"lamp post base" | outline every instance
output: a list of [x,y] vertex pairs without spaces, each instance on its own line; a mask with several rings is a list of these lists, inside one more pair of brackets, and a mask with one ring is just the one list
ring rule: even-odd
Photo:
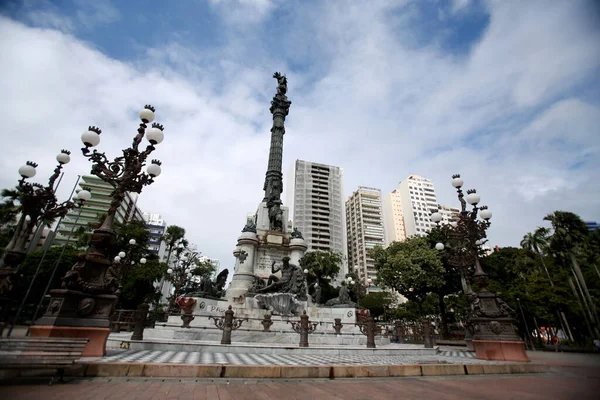
[[512,361],[523,362],[528,362],[530,361],[526,353],[525,344],[523,341],[506,341],[484,340],[473,340],[473,344],[476,352],[476,358],[486,360]]
[[83,352],[83,356],[90,357],[95,356],[99,357],[105,355],[107,338],[110,333],[110,317],[117,300],[117,295],[101,294],[95,295],[67,289],[56,289],[49,292],[52,298],[44,315],[35,322],[30,329],[31,336],[44,337],[66,337],[81,338],[85,337],[90,339]]

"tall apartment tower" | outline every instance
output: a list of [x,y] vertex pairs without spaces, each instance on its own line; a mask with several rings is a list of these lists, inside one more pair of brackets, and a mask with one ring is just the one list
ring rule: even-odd
[[[83,175],[79,182],[79,188],[90,190],[92,195],[91,199],[85,202],[82,208],[74,208],[67,213],[57,228],[57,232],[53,243],[56,245],[64,245],[71,240],[71,231],[82,227],[90,231],[89,223],[97,223],[99,218],[107,213],[112,199],[111,194],[113,187],[99,178],[93,175]],[[142,212],[137,205],[138,194],[127,192],[123,201],[116,212],[115,218],[115,222],[120,223],[127,222],[133,220],[144,221]]]
[[160,261],[164,261],[166,249],[166,245],[162,238],[166,232],[167,224],[160,214],[154,213],[148,213],[144,212],[143,215],[147,230],[148,230],[149,234],[148,250],[157,255]]
[[431,220],[431,215],[437,211],[442,215],[442,225],[458,220],[459,209],[452,206],[438,205],[432,181],[415,174],[411,174],[399,184],[398,188],[385,196],[384,205],[387,239],[387,245],[394,241],[402,241],[411,236],[424,236],[436,225]]
[[[341,254],[344,261],[340,276],[344,277],[347,272],[346,258],[347,254],[344,207],[343,200],[343,169],[338,167],[300,160],[295,160],[293,186],[287,189],[292,190],[293,204],[293,227],[298,229],[303,235],[308,247],[308,251],[331,251]],[[288,199],[288,205],[292,205]]]
[[385,245],[385,237],[382,204],[381,190],[360,186],[350,197],[346,202],[346,220],[348,244],[348,261],[349,265],[366,284],[369,277],[375,282],[376,276],[376,272],[373,259],[368,256],[367,251],[378,245]]
[[393,242],[398,241],[403,241],[407,238],[405,227],[403,210],[400,191],[395,190],[385,196],[383,200],[386,231],[386,244],[388,245]]

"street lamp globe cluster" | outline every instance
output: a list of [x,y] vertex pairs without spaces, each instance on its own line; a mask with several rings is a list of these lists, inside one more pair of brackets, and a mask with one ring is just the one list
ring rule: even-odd
[[[487,206],[478,206],[481,199],[474,188],[467,190],[465,195],[462,190],[464,183],[463,179],[458,174],[452,176],[452,184],[457,191],[458,199],[461,204],[461,210],[458,214],[458,218],[454,223],[440,225],[443,218],[439,212],[432,213],[431,219],[436,225],[443,240],[435,245],[436,250],[443,251],[447,262],[452,266],[457,267],[460,274],[462,287],[469,303],[464,323],[467,330],[465,338],[470,348],[474,345],[478,358],[488,358],[489,354],[503,354],[504,359],[527,360],[524,344],[517,335],[514,321],[509,314],[510,308],[501,298],[501,293],[491,292],[488,288],[488,277],[481,265],[479,258],[480,246],[487,242],[487,230],[491,224],[492,213]],[[474,292],[471,286],[471,280],[478,286],[478,293]],[[471,205],[471,209],[467,209],[467,203]]]
[[[38,164],[29,160],[17,170],[21,178],[11,195],[19,204],[19,218],[13,235],[6,248],[5,254],[0,261],[0,293],[11,290],[10,277],[15,269],[24,259],[27,252],[27,240],[33,231],[42,229],[44,224],[63,216],[76,205],[70,200],[59,203],[56,197],[55,192],[60,181],[56,182],[62,172],[63,166],[70,162],[70,151],[62,149],[56,157],[58,163],[48,181],[46,186],[36,183],[31,183],[26,180],[36,177]],[[81,199],[89,199],[90,195],[88,191]]]

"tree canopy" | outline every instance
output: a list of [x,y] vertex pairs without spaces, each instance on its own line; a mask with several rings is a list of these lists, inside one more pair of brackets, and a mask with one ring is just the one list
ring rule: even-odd
[[444,285],[444,270],[441,257],[438,251],[431,247],[427,238],[419,237],[413,237],[401,242],[393,242],[386,248],[377,245],[371,252],[371,256],[375,261],[375,267],[377,271],[377,283],[385,287],[394,289],[408,299],[420,303],[424,301],[428,293],[435,292]]

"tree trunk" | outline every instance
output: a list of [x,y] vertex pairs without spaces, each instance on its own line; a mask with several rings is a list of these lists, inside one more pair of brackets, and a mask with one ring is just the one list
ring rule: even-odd
[[577,278],[580,283],[581,289],[583,293],[587,299],[590,309],[593,314],[592,320],[594,324],[597,331],[598,326],[598,316],[595,307],[595,305],[590,295],[584,278],[579,265],[576,259],[574,254],[571,253],[570,255],[573,268]]
[[592,331],[591,325],[589,321],[587,312],[586,308],[583,304],[582,300],[579,295],[576,288],[572,277],[568,277],[568,283],[572,290],[574,295],[582,309],[585,322],[589,333],[591,338],[595,337]]
[[438,292],[439,304],[441,319],[441,321],[440,334],[443,339],[449,339],[448,326],[447,320],[446,317],[446,310],[445,305],[444,298],[443,294],[439,293]]

